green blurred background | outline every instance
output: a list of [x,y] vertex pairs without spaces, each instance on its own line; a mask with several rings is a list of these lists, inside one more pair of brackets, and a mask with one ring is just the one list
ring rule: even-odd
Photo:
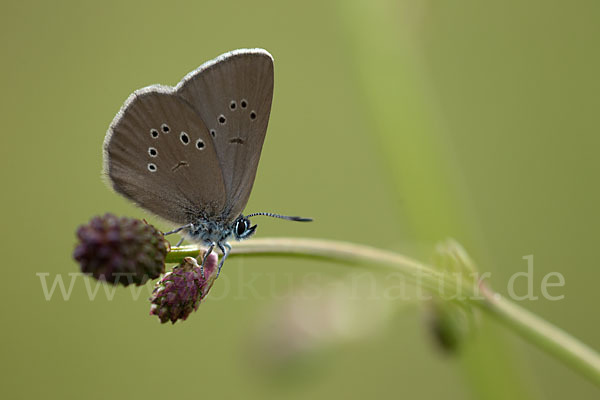
[[566,296],[561,301],[525,301],[521,305],[552,321],[596,349],[600,349],[597,239],[599,222],[598,147],[600,3],[596,1],[311,1],[255,1],[138,2],[112,1],[3,2],[1,16],[1,141],[3,277],[0,380],[3,398],[241,398],[362,398],[531,399],[599,398],[599,389],[485,316],[478,331],[455,357],[438,351],[427,331],[421,305],[398,306],[391,319],[373,334],[354,340],[333,340],[301,355],[280,361],[254,339],[266,312],[289,298],[281,296],[310,273],[335,282],[353,272],[346,266],[319,261],[278,258],[231,258],[208,299],[186,322],[163,326],[148,314],[147,289],[134,301],[129,289],[118,288],[112,302],[101,292],[90,302],[82,277],[77,278],[69,301],[56,294],[46,302],[38,273],[49,272],[49,280],[79,271],[71,258],[77,225],[104,211],[143,218],[148,216],[106,188],[100,178],[104,132],[131,91],[154,83],[173,84],[203,62],[233,48],[264,47],[275,57],[275,94],[269,129],[248,211],[271,211],[315,217],[311,225],[261,219],[257,236],[295,236],[347,240],[398,250],[427,261],[436,242],[454,236],[492,277],[491,285],[505,295],[508,277],[527,268],[523,256],[534,254],[536,295],[545,273],[558,270],[565,276],[566,286],[552,291]]

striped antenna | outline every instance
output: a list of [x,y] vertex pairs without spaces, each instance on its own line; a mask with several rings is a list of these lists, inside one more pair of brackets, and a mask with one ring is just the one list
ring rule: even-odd
[[254,216],[266,216],[283,219],[286,220],[302,222],[310,222],[314,220],[311,218],[306,218],[295,216],[287,216],[266,212],[260,212],[258,213],[254,213],[246,216],[246,218],[250,218]]

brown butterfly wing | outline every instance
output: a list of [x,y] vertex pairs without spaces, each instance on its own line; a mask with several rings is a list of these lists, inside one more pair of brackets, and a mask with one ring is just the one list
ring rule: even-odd
[[222,172],[226,195],[226,202],[222,217],[229,221],[235,219],[245,208],[253,185],[268,124],[273,94],[273,59],[269,53],[261,49],[243,49],[227,53],[209,62],[187,75],[176,88],[178,93],[203,119],[211,135]]
[[226,192],[213,141],[202,119],[187,102],[173,94],[174,88],[159,85],[139,90],[132,94],[114,120],[106,136],[104,147],[105,171],[114,189],[140,206],[165,219],[181,225],[193,222],[199,216],[218,215],[225,206]]

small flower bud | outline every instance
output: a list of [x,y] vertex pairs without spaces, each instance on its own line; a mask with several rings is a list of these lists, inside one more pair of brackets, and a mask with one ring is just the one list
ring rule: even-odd
[[178,319],[185,320],[193,311],[197,310],[201,302],[205,297],[212,286],[217,274],[217,255],[213,252],[207,258],[204,267],[204,279],[202,276],[200,267],[196,259],[191,257],[186,257],[179,266],[174,267],[172,271],[167,273],[163,277],[156,285],[150,300],[152,304],[151,306],[150,315],[157,315],[162,323],[170,321],[174,324]]
[[126,286],[130,284],[142,285],[149,279],[157,279],[164,270],[164,263],[166,255],[169,250],[169,244],[164,238],[163,234],[155,228],[144,221],[125,217],[120,218],[108,213],[103,216],[98,216],[92,219],[88,224],[80,226],[77,231],[79,242],[72,255],[80,264],[82,273],[90,274],[97,279],[115,284],[120,283]]
[[470,319],[465,310],[455,305],[434,300],[429,306],[426,315],[428,329],[434,342],[443,352],[450,354],[458,353],[466,339],[474,327]]

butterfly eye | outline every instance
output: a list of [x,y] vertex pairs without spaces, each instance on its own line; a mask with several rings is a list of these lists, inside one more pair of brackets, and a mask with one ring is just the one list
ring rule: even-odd
[[244,233],[246,230],[248,226],[248,222],[246,220],[242,219],[241,219],[237,221],[236,226],[236,232],[237,236],[241,237]]

